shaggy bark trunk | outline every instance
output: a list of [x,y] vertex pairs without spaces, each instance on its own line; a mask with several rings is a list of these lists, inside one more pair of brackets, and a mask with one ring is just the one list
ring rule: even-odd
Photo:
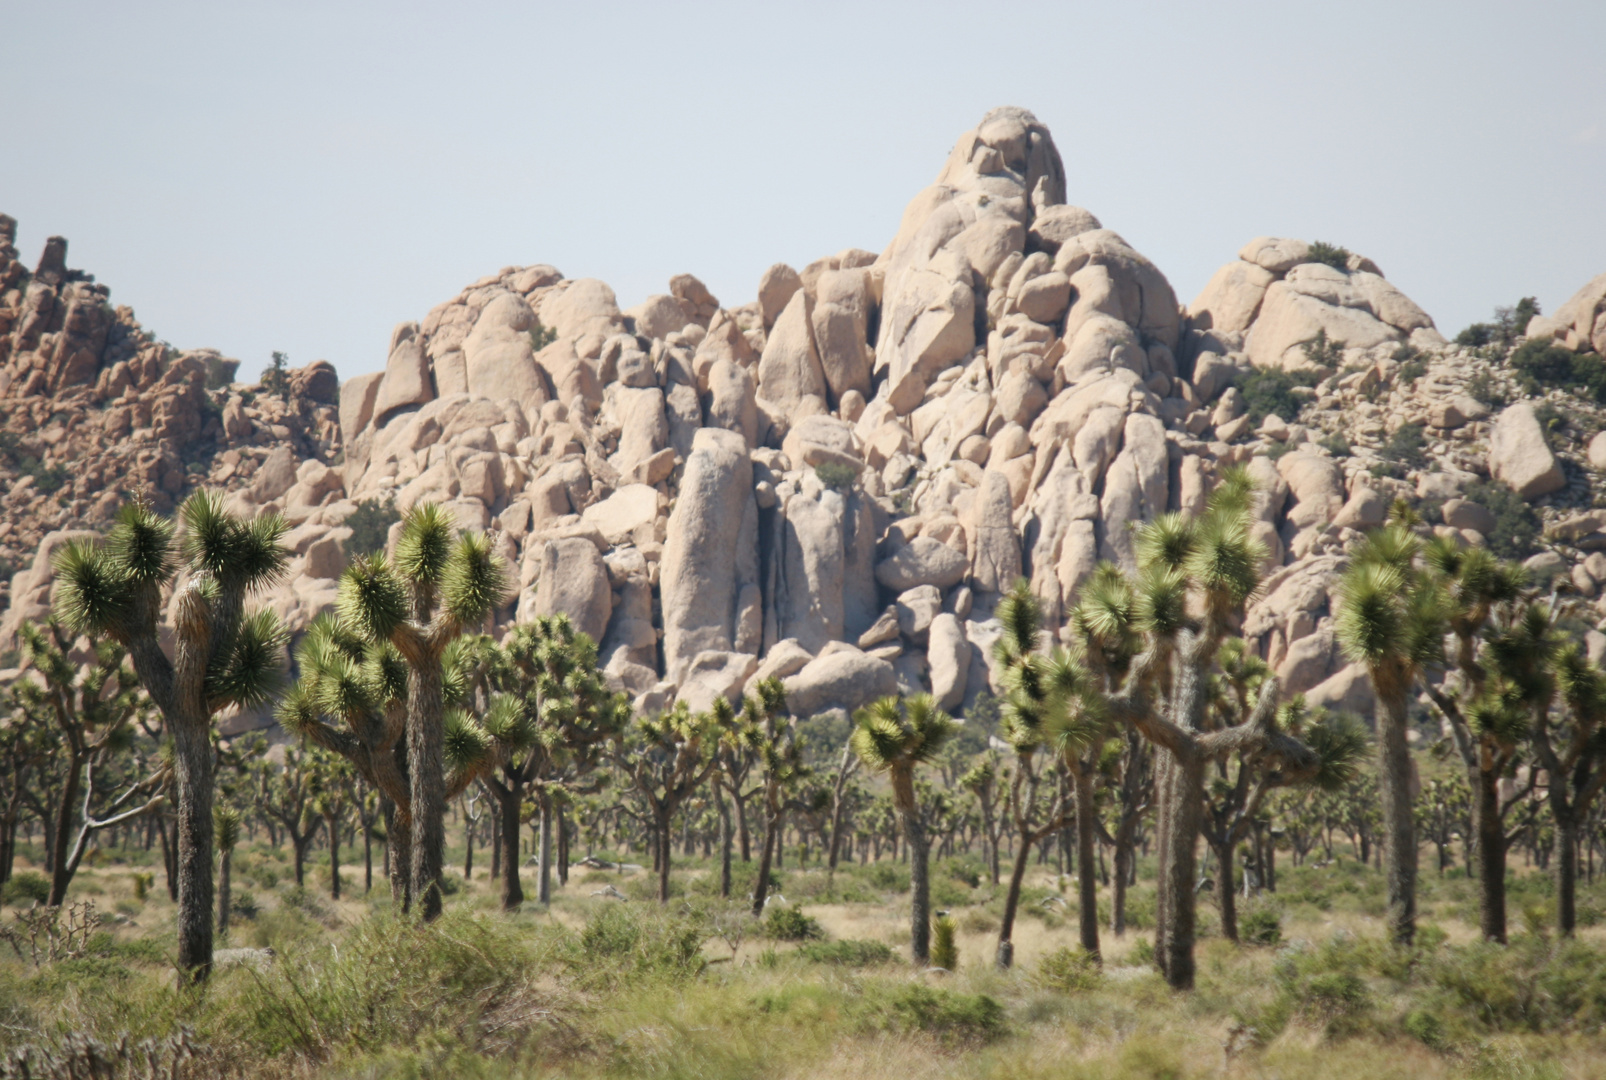
[[660,812],[655,831],[655,842],[657,854],[658,900],[661,905],[667,905],[670,897],[670,876],[673,839],[671,828],[672,811],[665,810]]
[[910,854],[911,884],[911,953],[914,964],[923,967],[929,963],[930,938],[930,904],[928,842],[925,828],[917,807],[913,805],[912,785],[907,795],[910,804],[904,815],[905,833]]
[[767,817],[757,876],[755,880],[751,911],[754,917],[762,916],[767,898],[772,862],[776,840],[776,818],[772,812]]
[[373,873],[372,856],[372,831],[365,825],[363,829],[364,849],[364,895],[371,893]]
[[392,801],[387,800],[382,807],[386,823],[386,848],[385,852],[386,872],[390,881],[393,905],[398,912],[409,912],[411,898],[409,878],[410,871],[411,827],[403,811]]
[[1196,932],[1197,841],[1202,816],[1203,762],[1178,758],[1162,750],[1163,756],[1168,758],[1169,787],[1159,809],[1159,826],[1161,837],[1157,898],[1160,916],[1157,928],[1156,957],[1161,973],[1175,989],[1192,989],[1195,971],[1193,954]]
[[729,802],[715,772],[714,793],[718,808],[719,822],[720,868],[720,897],[728,899],[731,891],[732,851],[732,826]]
[[340,900],[339,828],[336,818],[331,816],[325,819],[329,845],[329,861],[331,880],[331,900]]
[[53,826],[51,844],[51,885],[47,902],[48,906],[54,907],[62,905],[75,867],[70,866],[66,856],[75,810],[81,797],[82,775],[84,764],[83,755],[68,738],[68,753],[62,790]]
[[551,796],[543,791],[538,798],[539,824],[539,856],[538,902],[543,905],[549,905],[551,901],[552,809]]
[[1577,823],[1570,813],[1556,814],[1556,834],[1557,844],[1555,869],[1557,897],[1557,930],[1560,935],[1570,937],[1574,934],[1576,926],[1576,902],[1578,831]]
[[1498,777],[1494,769],[1486,766],[1479,768],[1474,778],[1476,789],[1476,820],[1480,890],[1480,935],[1485,939],[1503,944],[1507,942],[1506,923],[1505,882],[1506,847],[1502,820],[1499,809]]
[[1234,845],[1230,842],[1219,846],[1211,845],[1218,864],[1218,895],[1222,936],[1236,944],[1239,940],[1236,906],[1236,892],[1233,884],[1234,876]]
[[443,713],[442,676],[438,657],[431,656],[422,664],[408,665],[407,753],[410,773],[411,815],[413,826],[409,875],[410,891],[425,922],[437,918],[442,910],[441,880],[444,847],[445,785],[443,767]]
[[1124,819],[1118,827],[1115,839],[1113,892],[1112,897],[1112,932],[1118,937],[1123,935],[1126,928],[1125,907],[1128,885],[1133,859],[1131,825]]
[[1416,910],[1417,845],[1412,801],[1410,795],[1411,763],[1407,734],[1409,726],[1406,694],[1402,692],[1380,694],[1382,708],[1378,718],[1380,758],[1379,781],[1384,838],[1389,934],[1394,943],[1408,945],[1414,940]]
[[1077,812],[1076,830],[1079,919],[1081,947],[1096,960],[1100,957],[1098,918],[1096,903],[1095,849],[1097,825],[1095,815],[1093,777],[1082,763],[1073,759],[1072,763]]
[[207,718],[204,713],[197,718],[176,718],[172,724],[177,795],[177,880],[178,905],[177,924],[179,941],[178,968],[193,981],[204,982],[210,974],[213,945],[214,916],[213,875],[213,830],[214,762]]
[[519,859],[521,799],[516,793],[498,792],[499,821],[501,836],[501,846],[508,856],[504,859],[501,903],[503,910],[516,910],[524,899],[519,870]]
[[1020,836],[1002,916],[995,958],[996,965],[1000,970],[1011,968],[1013,960],[1013,950],[1012,933],[1018,910],[1020,894],[1026,870],[1029,863],[1031,846],[1026,836]]

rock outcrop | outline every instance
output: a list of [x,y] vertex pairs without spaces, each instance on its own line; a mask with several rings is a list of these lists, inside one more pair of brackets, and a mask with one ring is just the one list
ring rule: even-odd
[[[1336,642],[1335,599],[1350,547],[1404,498],[1429,517],[1422,529],[1469,544],[1503,543],[1504,519],[1478,495],[1487,481],[1509,485],[1545,528],[1540,570],[1568,572],[1577,603],[1606,604],[1606,515],[1592,516],[1606,449],[1572,397],[1531,403],[1495,356],[1445,343],[1430,319],[1367,259],[1296,239],[1253,239],[1183,310],[1162,271],[1088,210],[1068,204],[1064,168],[1049,129],[1026,110],[999,108],[960,138],[932,185],[913,198],[882,254],[849,247],[797,269],[777,263],[761,275],[752,302],[726,307],[689,273],[626,310],[603,281],[567,279],[550,265],[504,267],[391,333],[381,372],[337,382],[327,364],[291,371],[283,398],[232,380],[231,360],[158,346],[52,243],[32,274],[15,261],[8,219],[0,219],[0,400],[7,410],[9,491],[0,551],[17,571],[0,637],[49,604],[48,553],[76,528],[100,528],[132,479],[165,509],[198,483],[225,486],[241,510],[279,509],[291,519],[292,575],[267,600],[298,629],[332,603],[355,505],[444,504],[462,528],[489,530],[518,585],[499,624],[562,611],[597,641],[609,680],[650,710],[682,697],[697,709],[779,677],[797,714],[854,709],[882,693],[929,691],[955,711],[997,691],[998,596],[1024,577],[1058,626],[1100,560],[1135,566],[1133,526],[1170,510],[1198,514],[1225,468],[1244,465],[1258,484],[1254,533],[1267,549],[1264,586],[1245,617],[1244,636],[1291,690],[1335,707],[1370,709],[1367,683]],[[1599,350],[1606,325],[1606,277],[1529,329],[1572,350]],[[1268,414],[1254,373],[1287,372],[1284,400]],[[80,459],[97,461],[43,492],[39,471]]]

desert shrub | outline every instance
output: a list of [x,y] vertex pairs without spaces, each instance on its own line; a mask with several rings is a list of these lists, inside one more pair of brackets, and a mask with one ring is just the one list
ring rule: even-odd
[[248,891],[242,890],[232,893],[230,907],[231,918],[247,920],[255,919],[261,912],[261,907],[255,896]]
[[965,882],[944,874],[933,875],[930,884],[930,894],[931,902],[938,907],[953,908],[968,906],[974,902],[975,897],[973,888]]
[[1342,271],[1348,272],[1348,264],[1351,254],[1346,248],[1321,241],[1313,241],[1310,246],[1308,256],[1310,262],[1321,263]]
[[905,983],[890,989],[880,1001],[876,1014],[879,1025],[893,1030],[918,1031],[934,1035],[946,1041],[971,1044],[992,1042],[1007,1033],[1005,1009],[997,1000],[986,994],[966,994],[933,988],[921,983]]
[[1335,433],[1325,437],[1319,441],[1319,445],[1325,449],[1335,458],[1346,458],[1352,455],[1352,447],[1346,436],[1341,433]]
[[1491,374],[1486,371],[1481,371],[1468,380],[1466,388],[1469,396],[1493,409],[1503,408],[1510,402],[1505,394],[1497,387]]
[[763,930],[765,936],[775,940],[788,941],[818,940],[824,937],[824,930],[818,921],[804,913],[800,907],[793,905],[773,905],[766,912]]
[[335,949],[332,943],[280,950],[274,965],[245,982],[230,1017],[245,1042],[265,1056],[293,1055],[316,1061],[342,1053],[414,1048],[480,1028],[482,1018],[510,1015],[534,1016],[531,982],[556,956],[560,940],[552,933],[536,935],[495,918],[451,913],[430,925],[378,917],[358,925]]
[[1580,391],[1594,401],[1606,403],[1606,362],[1594,354],[1581,354],[1539,339],[1523,342],[1510,356],[1508,362],[1524,391],[1530,395],[1538,395],[1549,389],[1559,387]]
[[951,916],[945,913],[938,916],[933,925],[933,940],[931,946],[930,958],[933,966],[952,972],[958,970],[959,962],[959,953],[957,941],[957,927]]
[[1564,1028],[1594,1034],[1606,1026],[1606,975],[1597,950],[1577,941],[1553,942],[1539,935],[1525,935],[1504,946],[1483,942],[1437,950],[1427,957],[1426,980],[1435,993],[1439,1013],[1474,1032],[1545,1032]]
[[50,882],[44,875],[33,871],[21,871],[13,875],[0,890],[0,899],[5,903],[21,906],[33,903],[43,904],[48,900],[50,889]]
[[999,919],[983,908],[977,907],[966,908],[960,917],[959,922],[960,928],[969,933],[978,934],[986,934],[991,933],[999,929],[1000,924]]
[[1044,957],[1033,974],[1033,981],[1044,988],[1064,992],[1090,990],[1098,985],[1101,975],[1098,964],[1090,954],[1079,948],[1064,947]]
[[1245,943],[1253,945],[1272,946],[1280,944],[1282,938],[1281,915],[1273,906],[1265,904],[1251,906],[1239,919],[1239,931],[1241,940]]
[[680,979],[699,974],[706,964],[701,955],[703,931],[694,921],[656,913],[643,914],[632,905],[608,904],[593,914],[580,934],[578,966],[583,979],[606,985],[633,979]]
[[1278,369],[1256,369],[1239,377],[1235,382],[1243,396],[1245,405],[1252,422],[1257,428],[1267,415],[1275,414],[1288,423],[1297,419],[1305,401],[1293,392],[1296,387],[1307,387],[1315,384],[1315,373],[1308,371],[1286,371]]
[[800,946],[796,952],[799,957],[810,962],[844,967],[859,968],[889,963],[895,958],[890,946],[880,942],[852,939],[832,942],[809,942]]
[[290,384],[287,365],[287,354],[273,350],[269,367],[263,370],[260,381],[263,391],[287,401],[290,394]]
[[903,893],[908,891],[910,887],[909,868],[904,864],[888,861],[873,863],[865,876],[867,883],[874,888],[895,893]]
[[1380,452],[1384,459],[1407,469],[1418,469],[1423,467],[1429,462],[1425,450],[1427,443],[1424,426],[1418,423],[1405,424],[1394,430]]
[[1494,515],[1496,522],[1494,530],[1487,538],[1490,550],[1501,558],[1521,560],[1534,552],[1539,536],[1541,524],[1537,514],[1530,505],[1507,486],[1497,481],[1479,481],[1467,486],[1462,497],[1486,508]]
[[537,320],[528,332],[528,335],[533,351],[539,352],[557,339],[557,333],[554,329],[546,327]]
[[1329,369],[1338,368],[1343,364],[1346,342],[1330,339],[1327,334],[1325,328],[1321,328],[1314,337],[1302,343],[1306,359],[1315,366]]
[[344,524],[352,530],[352,535],[346,542],[347,555],[354,557],[371,555],[385,548],[391,525],[401,520],[401,516],[395,507],[393,498],[381,502],[377,497],[360,501],[351,514],[345,519]]
[[815,475],[825,487],[835,491],[843,491],[852,487],[857,480],[858,470],[846,462],[826,461],[815,467]]

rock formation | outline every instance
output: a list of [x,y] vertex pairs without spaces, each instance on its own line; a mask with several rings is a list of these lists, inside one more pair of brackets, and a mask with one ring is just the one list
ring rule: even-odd
[[[929,690],[955,710],[998,688],[991,669],[997,596],[1023,575],[1057,618],[1101,560],[1134,564],[1132,526],[1171,509],[1198,513],[1223,468],[1243,464],[1259,482],[1256,533],[1269,552],[1264,588],[1248,613],[1244,634],[1290,688],[1337,707],[1368,709],[1368,683],[1344,660],[1333,631],[1334,592],[1350,545],[1402,496],[1429,511],[1431,529],[1483,544],[1499,523],[1468,491],[1491,475],[1531,502],[1549,530],[1535,568],[1568,571],[1578,593],[1594,598],[1606,581],[1606,514],[1587,516],[1606,453],[1560,443],[1494,359],[1451,345],[1370,260],[1299,240],[1255,238],[1183,309],[1163,273],[1088,210],[1066,204],[1065,171],[1049,130],[1026,110],[1001,108],[961,137],[932,185],[912,199],[881,255],[851,247],[798,269],[778,264],[761,275],[755,301],[727,308],[689,273],[629,310],[602,281],[567,279],[551,266],[504,267],[392,333],[383,372],[334,383],[332,370],[301,369],[284,401],[237,382],[215,353],[174,353],[149,338],[53,245],[30,276],[0,241],[0,401],[20,446],[52,463],[102,455],[53,498],[13,480],[2,540],[17,569],[6,628],[48,600],[48,554],[73,528],[100,527],[132,477],[166,507],[197,483],[226,485],[242,509],[277,508],[291,516],[297,563],[271,602],[298,627],[331,604],[355,505],[443,503],[463,528],[490,529],[518,584],[500,623],[563,611],[598,641],[609,678],[650,710],[684,697],[698,709],[774,675],[798,714],[853,708],[882,693]],[[1530,328],[1573,349],[1600,349],[1606,324],[1606,277]],[[1287,371],[1299,415],[1251,417],[1251,375]],[[1419,433],[1408,454],[1395,444],[1402,428]]]

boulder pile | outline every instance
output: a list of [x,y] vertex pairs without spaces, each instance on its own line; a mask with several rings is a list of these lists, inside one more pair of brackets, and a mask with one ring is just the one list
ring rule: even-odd
[[[563,611],[598,642],[609,679],[650,711],[684,698],[696,709],[777,676],[798,715],[856,707],[883,693],[929,691],[956,711],[999,689],[992,667],[998,597],[1023,576],[1057,621],[1101,560],[1134,566],[1133,526],[1168,511],[1198,512],[1225,467],[1244,465],[1259,483],[1256,532],[1269,554],[1244,634],[1291,688],[1329,705],[1369,709],[1367,681],[1345,661],[1333,631],[1334,594],[1350,546],[1402,496],[1429,510],[1428,528],[1470,544],[1490,543],[1504,527],[1478,485],[1498,481],[1530,504],[1541,529],[1535,572],[1565,572],[1585,600],[1606,588],[1606,514],[1589,515],[1605,463],[1559,435],[1544,402],[1528,400],[1491,358],[1450,344],[1369,259],[1303,240],[1256,238],[1184,309],[1162,271],[1088,210],[1067,204],[1064,166],[1048,129],[1025,109],[999,108],[959,139],[933,184],[910,201],[891,241],[879,254],[851,247],[802,267],[771,266],[750,302],[727,308],[690,273],[630,309],[601,280],[571,280],[549,265],[503,267],[391,334],[384,371],[337,383],[317,365],[293,374],[297,391],[282,400],[234,382],[215,353],[170,353],[50,251],[34,274],[0,268],[0,402],[34,426],[32,447],[60,445],[62,402],[98,419],[97,434],[134,476],[170,502],[198,482],[226,486],[238,510],[279,509],[292,519],[293,575],[269,599],[298,628],[332,604],[355,507],[443,504],[462,528],[488,530],[517,584],[499,624]],[[37,611],[49,594],[48,552],[72,527],[98,526],[87,500],[114,507],[127,480],[104,471],[47,506],[21,488],[37,558],[13,579],[13,611]],[[1532,330],[1577,349],[1600,348],[1606,277]],[[1255,374],[1285,376],[1298,408],[1256,411]]]

